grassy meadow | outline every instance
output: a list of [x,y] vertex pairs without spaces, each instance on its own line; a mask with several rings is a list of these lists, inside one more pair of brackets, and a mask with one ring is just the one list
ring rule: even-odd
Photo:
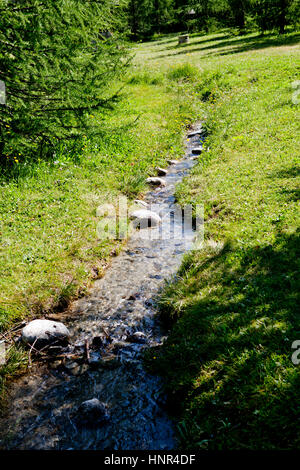
[[[145,179],[157,164],[165,165],[167,158],[182,151],[181,133],[182,123],[187,119],[191,120],[191,111],[185,103],[172,93],[165,92],[163,86],[155,87],[141,83],[127,86],[123,100],[115,110],[106,126],[103,136],[92,140],[83,136],[82,144],[77,149],[64,147],[58,150],[52,161],[40,161],[30,166],[15,163],[13,178],[10,174],[1,178],[1,260],[0,289],[1,293],[0,314],[0,328],[7,328],[12,322],[30,314],[41,313],[63,305],[97,273],[101,274],[109,258],[111,251],[116,249],[115,243],[97,240],[96,227],[99,220],[96,215],[99,204],[115,201],[118,195],[122,194],[132,199],[146,190]],[[102,119],[95,114],[90,117],[103,126]]]
[[205,149],[191,175],[177,189],[178,203],[203,203],[205,208],[205,240],[203,249],[186,256],[176,281],[167,285],[159,301],[162,317],[171,328],[171,333],[163,348],[148,352],[147,360],[150,370],[165,376],[171,411],[179,421],[178,430],[183,449],[299,449],[299,436],[295,431],[300,409],[299,390],[300,381],[299,366],[292,364],[292,343],[300,338],[299,299],[299,105],[294,102],[292,84],[299,76],[299,47],[295,44],[300,37],[293,35],[280,39],[274,36],[260,38],[253,36],[229,38],[225,33],[209,37],[194,37],[190,45],[179,48],[174,41],[162,41],[159,53],[155,44],[144,46],[143,57],[155,62],[162,61],[164,69],[170,66],[169,75],[179,76],[179,64],[199,101],[208,134]]
[[[2,334],[17,321],[62,309],[74,296],[83,294],[93,278],[101,276],[111,257],[121,249],[121,242],[102,243],[96,236],[96,210],[99,204],[114,201],[120,193],[133,198],[147,191],[144,181],[157,165],[165,166],[167,158],[180,158],[184,150],[182,135],[191,122],[203,120],[208,136],[199,163],[177,189],[177,202],[205,204],[205,241],[203,249],[186,256],[176,282],[167,285],[159,300],[162,318],[171,328],[171,333],[163,348],[147,352],[146,363],[150,370],[165,376],[171,414],[175,409],[181,448],[187,449],[266,449],[299,447],[299,435],[296,431],[299,414],[299,367],[291,362],[292,342],[300,339],[298,292],[299,286],[299,106],[296,102],[292,83],[300,78],[299,33],[290,33],[283,36],[250,34],[239,36],[225,30],[208,36],[193,34],[189,45],[178,46],[175,34],[133,46],[134,62],[124,79],[123,98],[105,123],[99,113],[91,116],[104,131],[96,140],[84,137],[77,149],[59,148],[52,161],[39,161],[29,167],[19,164],[16,155],[12,173],[3,175],[0,180],[1,202],[0,326]],[[0,372],[0,379],[15,373],[26,359],[22,352],[11,346],[8,363]]]
[[[70,300],[85,293],[93,280],[102,276],[112,256],[117,255],[125,241],[98,240],[96,229],[100,218],[96,216],[99,205],[116,202],[121,194],[133,199],[150,189],[145,184],[146,176],[155,175],[154,167],[165,166],[167,159],[177,157],[183,153],[182,137],[183,131],[195,118],[196,110],[188,90],[178,90],[168,86],[168,80],[163,73],[151,74],[132,65],[122,83],[114,83],[113,87],[122,89],[120,100],[108,117],[97,112],[89,117],[102,133],[97,137],[82,136],[82,141],[75,146],[67,145],[60,146],[50,161],[40,160],[33,163],[20,163],[18,155],[14,156],[8,168],[0,177],[0,258],[0,339],[5,339],[7,331],[21,321],[62,311],[66,308]],[[0,368],[0,388],[8,377],[22,370],[27,363],[27,356],[22,349],[10,345],[7,351],[7,364]]]

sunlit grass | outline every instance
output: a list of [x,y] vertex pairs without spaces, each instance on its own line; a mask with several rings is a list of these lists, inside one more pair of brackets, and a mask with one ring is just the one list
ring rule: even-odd
[[[28,168],[16,165],[15,179],[1,179],[1,215],[0,320],[3,330],[15,320],[64,307],[70,299],[89,285],[95,266],[102,275],[111,253],[120,244],[99,242],[96,235],[97,205],[113,201],[121,194],[133,198],[147,190],[144,181],[157,165],[163,166],[168,158],[180,158],[183,151],[182,133],[191,121],[204,120],[208,134],[205,149],[191,175],[176,189],[179,203],[204,203],[206,248],[185,258],[176,283],[167,286],[160,300],[163,317],[174,328],[163,350],[149,351],[149,367],[165,376],[170,399],[179,420],[179,434],[184,448],[226,449],[231,448],[299,448],[299,437],[295,430],[299,400],[299,371],[291,361],[291,343],[300,336],[297,308],[299,243],[299,189],[299,106],[293,104],[291,83],[299,78],[297,34],[288,34],[281,38],[271,34],[261,37],[254,33],[240,37],[227,31],[207,36],[192,35],[190,45],[178,46],[174,35],[136,46],[133,66],[124,80],[124,98],[106,122],[98,113],[91,117],[104,134],[93,140],[87,136],[76,151],[61,147],[51,162],[40,162]],[[21,358],[12,356],[4,371],[6,375],[15,373]]]
[[188,65],[199,70],[191,85],[186,83],[199,101],[208,135],[204,151],[192,173],[176,190],[178,203],[205,204],[205,242],[203,250],[187,255],[176,282],[167,285],[159,301],[162,317],[173,328],[164,348],[147,352],[147,363],[151,370],[165,377],[171,408],[179,421],[179,434],[183,449],[276,449],[299,448],[299,438],[294,428],[299,407],[299,366],[292,364],[292,343],[300,337],[300,326],[298,313],[299,297],[299,105],[293,104],[291,83],[299,77],[297,35],[288,35],[282,39],[271,35],[261,38],[254,34],[243,37],[231,37],[226,32],[210,37],[193,37],[189,46],[177,47],[175,37],[169,42],[145,46],[146,56],[151,63],[162,62],[162,68],[171,70]]

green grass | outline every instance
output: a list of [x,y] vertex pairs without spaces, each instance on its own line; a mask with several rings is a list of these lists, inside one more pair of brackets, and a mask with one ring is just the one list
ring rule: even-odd
[[171,42],[144,45],[144,53],[150,61],[162,60],[164,68],[170,61],[175,68],[183,59],[191,67],[198,67],[199,73],[194,75],[192,87],[199,101],[208,134],[205,149],[191,175],[177,189],[177,199],[180,204],[192,203],[205,204],[205,240],[203,248],[186,256],[176,281],[167,285],[159,300],[162,317],[171,328],[171,333],[164,347],[147,352],[147,363],[150,370],[165,377],[171,410],[179,421],[178,431],[183,449],[299,449],[299,435],[295,430],[300,408],[299,391],[300,382],[299,367],[292,363],[292,342],[300,339],[299,302],[299,177],[300,172],[299,143],[299,105],[293,104],[291,83],[299,78],[299,48],[296,44],[299,35],[287,35],[282,40],[274,35],[262,38],[253,36],[228,38],[225,34],[194,39],[188,47],[180,48]]
[[[100,112],[90,116],[102,133],[99,137],[83,136],[81,144],[75,148],[64,145],[58,148],[52,160],[31,163],[22,162],[22,157],[14,156],[10,171],[4,170],[0,178],[0,293],[0,334],[5,332],[17,321],[51,313],[66,308],[70,300],[79,295],[84,295],[93,278],[102,276],[113,255],[122,249],[122,241],[103,241],[98,239],[96,229],[100,218],[96,216],[98,206],[105,203],[114,203],[121,194],[131,199],[149,190],[145,183],[146,178],[155,173],[154,167],[166,165],[166,160],[182,153],[182,131],[194,119],[195,113],[188,92],[179,94],[176,86],[168,88],[165,73],[151,74],[139,66],[132,66],[123,82],[115,86],[123,86],[122,99],[111,114],[104,120]],[[15,372],[14,355],[10,355],[5,370]],[[8,375],[2,371],[0,378]]]
[[28,363],[28,358],[26,353],[23,348],[12,345],[6,349],[6,364],[0,367],[0,409],[5,403],[6,396],[5,393],[5,387],[7,379],[18,375],[25,371],[27,367]]
[[[299,274],[299,105],[293,104],[291,83],[299,78],[299,34],[293,33],[284,36],[249,34],[240,37],[224,31],[210,36],[192,35],[190,45],[178,46],[176,36],[172,35],[136,46],[134,64],[124,81],[126,95],[105,126],[99,114],[94,117],[105,131],[97,140],[83,139],[82,148],[75,153],[60,148],[53,162],[40,162],[29,168],[16,166],[14,179],[1,179],[1,221],[0,316],[3,331],[15,320],[61,307],[88,284],[96,267],[100,275],[119,243],[102,243],[96,237],[96,209],[100,203],[113,201],[120,193],[133,197],[146,191],[144,180],[156,165],[164,165],[167,158],[180,158],[183,150],[182,131],[192,121],[203,119],[208,132],[206,147],[191,175],[176,189],[179,203],[199,203],[205,206],[205,243],[202,250],[189,254],[182,265],[177,282],[167,285],[159,301],[163,319],[173,328],[164,347],[148,352],[147,363],[150,370],[165,376],[171,412],[176,413],[182,448],[189,449],[294,449],[299,447],[299,435],[296,431],[299,413],[299,366],[292,365],[292,341],[300,339],[298,308]],[[17,356],[6,365],[14,374]]]
[[[52,309],[68,300],[81,287],[89,281],[92,268],[103,269],[116,242],[101,242],[96,235],[96,227],[99,220],[96,216],[97,207],[104,202],[113,202],[121,194],[133,198],[146,190],[145,179],[156,165],[165,165],[167,158],[182,150],[181,138],[182,122],[191,119],[191,110],[173,93],[168,93],[163,86],[136,85],[127,90],[128,95],[115,111],[103,137],[90,141],[86,138],[77,154],[67,152],[63,147],[51,162],[41,162],[28,169],[23,165],[16,166],[14,179],[3,178],[0,189],[1,193],[0,211],[1,215],[1,248],[0,287],[1,294],[0,309],[0,326],[7,327],[12,320],[19,319],[30,312],[39,313]],[[126,128],[126,124],[133,123],[139,117],[137,123]],[[99,118],[99,126],[103,125]]]
[[170,80],[181,81],[190,81],[194,80],[197,76],[198,72],[197,68],[193,66],[188,63],[184,64],[175,66],[170,68],[168,72],[167,76]]

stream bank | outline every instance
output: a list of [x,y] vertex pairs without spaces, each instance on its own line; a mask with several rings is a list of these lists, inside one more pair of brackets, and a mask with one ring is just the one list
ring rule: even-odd
[[[170,450],[176,448],[176,439],[173,424],[167,415],[162,380],[147,373],[143,366],[143,350],[163,344],[167,333],[160,324],[155,305],[155,298],[166,281],[176,274],[184,254],[192,245],[196,232],[191,228],[190,232],[186,231],[184,238],[149,240],[134,236],[130,238],[125,250],[115,259],[103,278],[95,282],[90,294],[74,303],[71,310],[72,315],[67,325],[71,333],[70,353],[83,352],[87,343],[92,345],[88,364],[71,358],[53,363],[51,368],[34,366],[30,374],[16,381],[10,389],[7,416],[1,420],[0,429],[2,436],[0,443],[1,449],[86,450]],[[175,187],[197,162],[197,157],[201,152],[203,137],[202,129],[199,124],[187,140],[185,157],[181,161],[172,162],[164,179],[167,184],[146,194],[145,202],[159,212],[163,220],[175,205]],[[108,419],[101,425],[92,422],[86,425],[81,418],[79,410],[81,403],[95,398],[104,403],[109,413]],[[183,221],[173,218],[173,233],[182,232]]]

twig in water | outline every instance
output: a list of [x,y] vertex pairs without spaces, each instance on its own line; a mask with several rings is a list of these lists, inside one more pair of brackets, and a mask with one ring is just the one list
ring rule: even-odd
[[87,338],[85,341],[85,354],[87,362],[91,361],[90,360],[90,357],[89,342]]

